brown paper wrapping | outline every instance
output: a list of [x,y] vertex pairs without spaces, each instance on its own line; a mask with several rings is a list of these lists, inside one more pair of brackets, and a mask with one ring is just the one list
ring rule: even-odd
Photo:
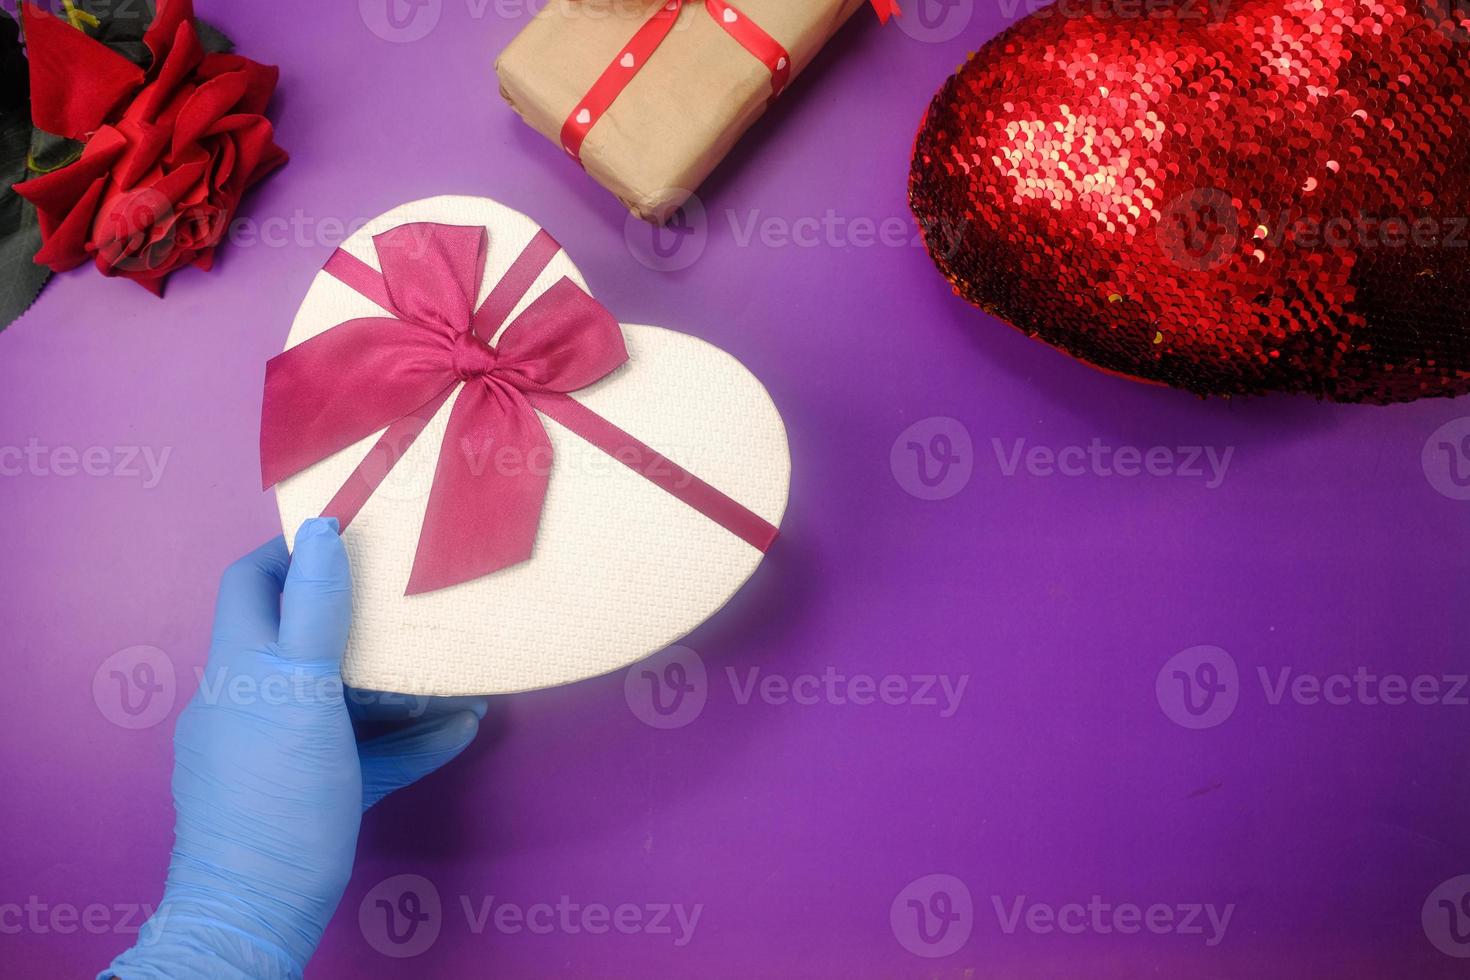
[[[772,87],[771,71],[717,24],[702,2],[687,3],[674,29],[589,134],[582,148],[582,162],[588,173],[642,219],[663,224],[702,183],[769,104]],[[607,67],[663,0],[551,0],[505,50],[495,64],[503,97],[530,125],[560,146],[562,126]],[[867,0],[736,0],[735,6],[788,49],[795,79],[842,25]]]

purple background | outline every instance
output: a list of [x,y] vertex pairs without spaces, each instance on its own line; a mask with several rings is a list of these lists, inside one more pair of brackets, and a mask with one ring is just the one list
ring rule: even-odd
[[[86,270],[55,279],[32,312],[0,335],[0,447],[140,447],[170,452],[162,480],[27,472],[0,478],[5,527],[3,683],[0,902],[71,906],[157,901],[171,841],[170,730],[205,652],[217,574],[230,560],[279,531],[272,499],[258,490],[257,431],[263,362],[280,349],[294,310],[347,224],[424,195],[489,195],[533,215],[570,249],[599,297],[624,320],[677,327],[727,348],[764,380],[788,422],[796,470],[782,542],[733,605],[687,640],[708,669],[707,705],[688,726],[657,731],[630,710],[622,674],[495,703],[481,740],[461,762],[379,807],[366,820],[354,882],[313,966],[314,976],[1009,977],[1461,976],[1466,964],[1435,949],[1420,922],[1421,907],[1439,883],[1470,871],[1470,709],[1452,705],[1270,704],[1256,672],[1439,674],[1466,671],[1467,502],[1440,493],[1420,454],[1437,428],[1468,414],[1462,401],[1373,409],[1279,399],[1215,403],[1112,379],[1073,362],[963,305],[912,243],[864,246],[861,233],[820,231],[820,246],[740,241],[747,220],[902,219],[911,135],[934,88],[1015,11],[985,5],[952,41],[924,41],[860,15],[704,189],[708,246],[686,270],[667,272],[639,263],[620,208],[498,100],[492,59],[530,14],[519,0],[441,0],[437,26],[419,41],[392,43],[366,27],[383,2],[276,5],[200,0],[200,13],[232,34],[245,54],[283,67],[274,115],[293,162],[249,197],[240,218],[285,239],[236,243],[211,274],[177,274],[164,301]],[[667,935],[472,932],[459,901],[555,902],[563,895],[580,904],[703,903],[693,940],[681,948]],[[1004,932],[991,903],[1088,901],[1236,905],[1225,937]],[[1005,474],[991,440],[1059,448],[1098,439],[1112,446],[1235,448],[1226,479]],[[725,671],[771,673],[969,677],[958,712],[920,705],[740,702]],[[1226,649],[1240,669],[1239,706],[1223,725],[1188,731],[1163,710],[1154,681],[1171,656],[1204,643]],[[386,958],[358,925],[358,907],[373,886],[397,874],[423,875],[444,901],[440,938],[416,959]],[[890,905],[910,882],[935,873],[962,879],[974,899],[973,935],[948,958],[915,957],[889,922]],[[0,973],[29,979],[88,975],[131,941],[120,912],[105,935],[27,927],[0,932]],[[109,655],[140,644],[164,651],[181,687],[167,720],[139,731],[118,727],[92,679]],[[951,416],[973,440],[970,481],[945,501],[920,500],[889,452],[909,425]]]

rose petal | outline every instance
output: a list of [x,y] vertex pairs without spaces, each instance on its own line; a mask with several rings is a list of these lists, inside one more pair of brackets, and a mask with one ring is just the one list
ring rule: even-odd
[[288,160],[287,154],[273,143],[273,128],[268,120],[261,116],[229,116],[219,121],[210,135],[231,134],[238,150],[239,161],[228,178],[221,176],[219,183],[238,180],[238,191],[242,192]]
[[44,131],[81,141],[103,124],[112,112],[143,84],[143,71],[120,55],[57,18],[42,12],[33,3],[24,3],[21,8],[29,59],[33,123]]
[[127,147],[114,169],[114,177],[119,187],[130,188],[142,183],[149,171],[157,165],[169,141],[169,134],[164,128],[138,120],[125,119],[116,127],[126,137]]
[[166,174],[147,185],[110,196],[99,211],[95,225],[93,244],[99,249],[142,232],[175,214],[180,200],[196,184],[202,180],[205,168],[201,165],[190,165]]
[[247,188],[253,186],[279,167],[289,162],[289,154],[277,145],[273,144],[268,149],[266,155],[247,179],[245,184]]
[[211,140],[214,145],[212,156],[212,180],[215,186],[222,189],[233,186],[235,182],[236,166],[240,152],[235,140]]
[[180,24],[192,24],[195,18],[192,0],[159,0],[153,22],[145,33],[143,41],[153,55],[155,68],[171,54],[172,44],[177,40]]
[[165,113],[169,105],[202,62],[204,52],[192,23],[185,21],[178,25],[175,36],[162,63],[156,61],[149,74],[153,79],[127,109],[127,117],[156,123]]
[[164,293],[164,281],[167,274],[150,277],[131,276],[124,273],[119,273],[103,270],[104,275],[113,275],[130,280],[145,288],[156,296],[161,298]]
[[235,72],[241,73],[247,81],[246,94],[235,108],[235,112],[258,114],[263,114],[279,81],[279,70],[276,66],[262,64],[236,54],[207,54],[199,68],[198,75],[201,80]]
[[107,183],[105,176],[93,181],[73,207],[48,231],[43,228],[43,245],[33,259],[37,264],[49,266],[54,272],[62,272],[74,268],[86,260],[88,252],[87,245],[92,229],[92,220]]
[[180,110],[175,123],[172,145],[175,152],[184,146],[195,142],[216,122],[230,112],[246,91],[247,81],[243,74],[236,72],[210,79],[199,86]]

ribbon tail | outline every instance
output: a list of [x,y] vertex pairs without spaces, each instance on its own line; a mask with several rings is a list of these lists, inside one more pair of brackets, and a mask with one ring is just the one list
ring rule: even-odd
[[532,555],[553,461],[552,446],[541,422],[523,395],[509,386],[488,378],[468,383],[454,405],[442,445],[406,595],[417,595],[468,582],[528,560]]
[[445,343],[427,331],[411,330],[398,320],[370,318],[348,321],[276,356],[267,365],[261,431],[262,481],[267,488],[381,430],[421,406],[453,384],[456,379],[446,363]]
[[751,19],[726,0],[705,0],[707,9],[715,22],[721,27],[748,52],[763,63],[772,74],[772,100],[777,99],[791,81],[792,63],[788,50]]
[[562,129],[561,140],[565,151],[580,163],[582,147],[590,132],[604,116],[627,86],[675,27],[682,10],[682,2],[669,2],[658,6],[593,85],[585,98],[573,108]]

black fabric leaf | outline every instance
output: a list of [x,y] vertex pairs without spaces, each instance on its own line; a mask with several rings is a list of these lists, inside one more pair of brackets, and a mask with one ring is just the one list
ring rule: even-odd
[[202,46],[207,53],[228,53],[233,52],[235,46],[233,41],[219,29],[204,21],[196,19],[196,29]]
[[29,155],[28,168],[30,175],[49,173],[75,162],[80,156],[84,147],[82,143],[68,138],[48,133],[35,128],[29,135]]
[[79,11],[89,14],[98,21],[97,25],[83,24],[82,29],[89,35],[141,67],[146,68],[150,60],[150,55],[142,39],[153,18],[152,4],[143,0],[73,0],[73,6]]
[[29,119],[29,80],[28,67],[20,41],[19,26],[4,9],[0,9],[0,114],[23,113]]
[[0,191],[0,226],[16,224],[14,232],[0,234],[0,332],[7,327],[33,304],[51,274],[49,269],[32,261],[42,245],[42,237],[34,207],[8,187]]
[[[146,70],[151,64],[151,54],[142,40],[156,13],[155,0],[74,0],[73,7],[90,14],[98,20],[98,27],[86,26],[87,33]],[[195,26],[201,45],[206,52],[217,53],[233,51],[233,43],[221,31],[196,18]]]
[[[6,327],[32,304],[50,275],[49,270],[32,262],[42,243],[40,229],[34,207],[13,190],[12,185],[26,178],[32,131],[29,115],[29,99],[8,99],[0,108],[0,331]],[[9,60],[12,45],[18,50],[18,32],[14,21],[0,11],[0,68],[5,74],[0,80],[7,95],[20,91],[28,97],[28,88],[12,88],[14,64]],[[19,71],[23,83],[26,79],[23,59]]]

